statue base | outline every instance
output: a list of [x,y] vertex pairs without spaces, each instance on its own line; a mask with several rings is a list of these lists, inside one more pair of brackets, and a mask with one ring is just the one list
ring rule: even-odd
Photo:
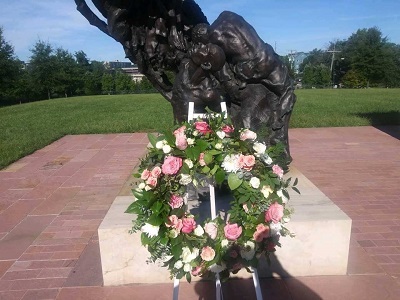
[[[298,170],[292,167],[288,176],[299,180],[298,188],[302,195],[290,191],[289,207],[294,207],[294,213],[291,220],[287,225],[291,232],[296,234],[295,238],[287,237],[281,237],[282,248],[277,247],[276,255],[271,256],[272,265],[268,265],[265,259],[261,259],[258,271],[260,277],[281,276],[279,277],[329,275],[345,275],[347,271],[351,226],[352,220]],[[140,233],[129,234],[134,215],[123,213],[134,200],[133,196],[118,196],[113,203],[98,230],[104,286],[129,284],[134,283],[171,283],[168,270],[156,264],[147,263],[149,254],[141,244]],[[242,270],[232,277],[249,278],[252,276],[246,270]],[[124,194],[128,194],[129,189],[127,187]]]

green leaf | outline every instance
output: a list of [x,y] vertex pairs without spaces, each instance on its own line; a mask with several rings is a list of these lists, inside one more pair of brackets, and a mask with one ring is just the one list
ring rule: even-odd
[[149,133],[148,132],[147,136],[149,140],[149,141],[153,147],[154,148],[156,148],[157,139],[153,134]]
[[209,145],[207,141],[199,139],[200,140],[196,140],[196,145],[199,149],[200,152],[204,152],[208,147],[208,145]]
[[226,175],[225,171],[223,169],[219,169],[215,174],[215,179],[217,184],[221,184],[225,179],[225,175]]
[[236,189],[242,184],[243,180],[238,178],[237,174],[233,173],[230,173],[228,177],[228,184],[231,190],[235,190]]
[[213,169],[209,172],[211,173],[209,174],[214,175],[219,168],[219,166],[218,165],[214,165]]
[[202,173],[207,174],[210,172],[210,168],[208,166],[204,166],[202,169]]
[[298,183],[298,178],[296,178],[293,184],[293,186],[296,186]]
[[204,160],[206,164],[210,164],[213,160],[213,156],[208,152],[206,152],[204,156]]
[[158,201],[156,202],[152,205],[151,209],[155,214],[159,214],[160,210],[163,206],[163,203]]
[[188,283],[191,283],[191,274],[190,273],[186,273],[186,279]]
[[208,151],[208,153],[214,156],[223,153],[219,150],[212,150]]
[[125,213],[136,214],[140,213],[140,209],[137,207],[137,203],[135,202],[133,202],[133,203],[129,205],[130,206],[126,209]]

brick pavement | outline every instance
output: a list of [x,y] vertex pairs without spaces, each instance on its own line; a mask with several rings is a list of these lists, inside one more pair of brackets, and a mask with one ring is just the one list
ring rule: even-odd
[[[0,172],[0,299],[160,299],[171,299],[173,285],[131,285],[119,287],[102,287],[101,269],[97,233],[97,229],[113,200],[120,193],[133,169],[144,154],[147,143],[146,135],[141,133],[125,134],[67,136],[20,160]],[[393,136],[373,127],[355,127],[349,128],[290,129],[291,150],[294,160],[293,164],[353,219],[348,276],[328,276],[262,279],[261,284],[265,299],[400,299],[400,180],[400,127],[384,128]],[[214,290],[211,282],[200,282],[191,284],[181,283],[180,299],[214,299]],[[250,280],[231,281],[223,286],[225,299],[254,299],[254,290]]]

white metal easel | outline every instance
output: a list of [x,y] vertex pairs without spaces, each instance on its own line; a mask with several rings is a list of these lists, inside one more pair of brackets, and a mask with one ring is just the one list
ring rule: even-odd
[[[251,268],[253,280],[254,285],[256,293],[256,300],[263,300],[262,294],[259,282],[259,278],[257,270],[253,268]],[[209,183],[210,201],[211,219],[216,219],[216,211],[215,192],[214,185],[210,184]],[[207,114],[199,113],[194,113],[194,102],[189,102],[188,115],[188,121],[198,118],[205,118]],[[221,283],[219,273],[216,273],[216,300],[223,300],[223,295],[221,287]],[[178,300],[179,292],[179,283],[180,283],[179,279],[174,278],[173,300]],[[227,108],[225,102],[221,102],[221,112],[224,113],[225,119],[227,116]]]

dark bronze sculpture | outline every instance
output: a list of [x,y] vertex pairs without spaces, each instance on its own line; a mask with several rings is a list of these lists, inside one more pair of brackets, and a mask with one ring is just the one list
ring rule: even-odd
[[[289,119],[296,99],[287,69],[269,44],[265,43],[257,34],[253,27],[240,16],[232,12],[224,11],[211,26],[197,3],[191,0],[91,0],[107,22],[103,21],[92,12],[84,0],[75,0],[79,12],[92,24],[122,44],[127,58],[138,65],[139,71],[144,74],[159,92],[172,104],[175,121],[186,121],[189,100],[195,102],[196,109],[203,109],[207,106],[213,110],[218,111],[220,101],[227,102],[229,113],[236,126],[249,128],[259,132],[263,130],[266,134],[265,141],[268,147],[282,141],[286,147],[285,158],[290,160],[288,137]],[[175,73],[175,79],[173,83],[168,80],[167,71]]]

